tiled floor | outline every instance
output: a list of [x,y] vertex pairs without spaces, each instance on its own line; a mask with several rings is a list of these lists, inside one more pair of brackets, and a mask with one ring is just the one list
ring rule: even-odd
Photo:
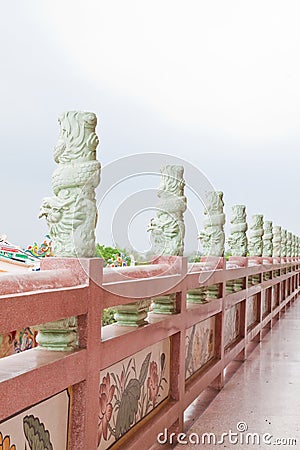
[[[172,447],[178,450],[182,448],[189,449],[199,448],[204,449],[235,449],[240,450],[253,448],[258,449],[282,448],[287,449],[300,449],[300,301],[296,301],[274,325],[272,330],[268,333],[225,385],[225,386],[198,418],[187,432],[187,437],[182,436],[182,441],[188,442]],[[208,436],[203,444],[202,437],[203,433],[215,433],[217,444],[208,444]],[[229,433],[231,429],[235,435],[224,437],[224,442],[220,443],[222,433]],[[241,430],[247,427],[247,432],[239,432],[237,426]],[[257,436],[247,436],[247,433],[257,433]],[[288,443],[289,439],[297,440],[296,444],[292,442]],[[200,444],[195,443],[199,436]],[[249,444],[244,443],[247,437]],[[253,438],[257,444],[253,446]]]

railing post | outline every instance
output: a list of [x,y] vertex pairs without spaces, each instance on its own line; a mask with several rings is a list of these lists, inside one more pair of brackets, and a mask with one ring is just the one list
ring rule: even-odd
[[[221,284],[221,290],[220,294],[222,299],[222,309],[215,317],[215,357],[219,359],[222,363],[222,368],[220,374],[212,381],[210,385],[217,390],[221,390],[224,386],[225,380],[224,373],[225,369],[224,365],[225,347],[225,305],[226,287],[226,283],[224,280]],[[223,271],[227,270],[226,269],[226,263],[223,259]]]
[[103,293],[101,287],[103,276],[103,261],[98,258],[93,258],[89,259],[81,259],[80,261],[84,270],[88,277],[88,288],[86,301],[88,306],[88,313],[78,317],[78,344],[80,349],[85,349],[86,353],[86,379],[72,388],[72,408],[70,428],[70,450],[76,450],[79,448],[86,448],[88,449],[97,448],[98,412],[100,408],[99,392],[100,378],[99,361],[101,357],[99,353],[99,345],[101,338],[101,305]]

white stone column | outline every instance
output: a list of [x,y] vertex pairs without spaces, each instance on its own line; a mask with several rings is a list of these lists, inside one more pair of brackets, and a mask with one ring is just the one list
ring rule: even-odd
[[287,233],[286,251],[286,256],[291,257],[292,255],[292,233],[290,232]]
[[[247,222],[246,207],[245,205],[233,205],[232,207],[231,226],[230,235],[227,240],[230,248],[230,252],[233,257],[237,256],[242,257],[247,257],[248,242],[246,233],[248,228]],[[226,284],[226,292],[230,293],[242,289],[243,285],[243,279],[237,279],[239,280],[228,281]]]
[[[224,251],[225,237],[224,228],[225,220],[223,196],[223,191],[210,191],[206,193],[205,208],[204,213],[206,217],[204,221],[204,227],[198,236],[203,247],[205,257],[206,256],[213,256],[224,257]],[[212,285],[207,288],[205,292],[207,297],[212,298],[218,298],[219,294],[219,287],[216,285]]]
[[204,250],[204,254],[207,256],[224,256],[225,232],[224,234],[225,215],[223,211],[224,206],[223,197],[223,192],[219,191],[211,191],[206,193],[205,212],[206,218],[204,221],[204,229],[200,232],[199,237]]
[[256,214],[252,216],[252,223],[250,227],[250,234],[248,247],[250,256],[262,256],[263,244],[263,238],[262,238],[264,233],[263,224],[264,224],[263,219],[263,215],[259,214]]
[[[52,179],[53,197],[44,198],[40,212],[40,217],[45,217],[49,228],[49,234],[52,241],[54,256],[59,257],[95,257],[95,230],[97,219],[97,212],[95,194],[95,188],[99,185],[101,167],[99,161],[96,160],[96,151],[99,141],[95,131],[97,120],[95,113],[76,111],[69,111],[64,113],[59,117],[60,133],[54,152],[54,159],[58,166],[54,172]],[[52,350],[67,350],[73,348],[76,340],[76,317],[71,317],[51,323],[37,325],[38,333],[37,340],[40,346]]]
[[161,168],[161,181],[157,193],[159,200],[157,207],[157,214],[156,218],[151,219],[148,229],[151,233],[151,237],[153,241],[155,254],[158,256],[182,256],[184,248],[185,227],[183,215],[187,207],[187,201],[184,192],[185,182],[183,176],[184,170],[183,166],[171,165],[166,165]]
[[246,233],[248,227],[246,219],[246,205],[233,205],[232,208],[232,216],[230,221],[231,225],[232,223],[230,236],[229,236],[227,241],[229,245],[232,256],[240,256],[245,257],[247,254],[247,237]]
[[[263,246],[262,256],[266,258],[267,259],[263,260],[263,263],[269,263],[269,261],[267,258],[272,257],[273,251],[273,225],[272,221],[265,221],[264,224],[263,245]],[[265,272],[263,275],[263,280],[267,280],[271,278],[271,272]]]
[[[252,216],[252,222],[250,228],[248,248],[250,257],[261,257],[263,250],[263,241],[264,227],[263,229],[264,224],[263,215],[261,214],[256,214]],[[259,275],[253,275],[252,277],[248,277],[248,284],[255,284],[259,282]],[[249,262],[251,265],[251,258]]]
[[[184,248],[185,227],[183,215],[187,207],[187,201],[184,192],[185,181],[183,177],[184,171],[183,166],[177,165],[165,165],[160,169],[161,175],[160,183],[157,194],[159,199],[157,207],[157,214],[156,218],[151,219],[148,229],[151,233],[151,237],[153,241],[155,254],[158,256],[182,256]],[[154,313],[163,314],[172,314],[176,312],[176,302],[175,295],[164,295],[153,298],[152,309]]]
[[292,256],[295,257],[296,255],[296,237],[293,233],[292,235]]
[[281,226],[274,226],[273,229],[273,252],[272,256],[275,257],[280,257],[281,255]]
[[272,221],[265,221],[264,224],[263,244],[263,247],[262,256],[271,257],[272,257],[273,253],[273,226]]
[[287,255],[287,230],[283,229],[281,231],[281,255],[282,257],[286,257]]

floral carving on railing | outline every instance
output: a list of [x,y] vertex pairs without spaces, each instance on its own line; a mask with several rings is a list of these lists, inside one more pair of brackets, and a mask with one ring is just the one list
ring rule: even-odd
[[[119,439],[152,410],[167,396],[169,388],[169,342],[167,345],[167,353],[161,350],[166,346],[165,341],[154,345],[149,352],[143,351],[117,364],[106,370],[99,387],[98,439],[98,449],[105,449],[109,447]],[[139,356],[143,356],[142,361]]]
[[16,450],[16,446],[13,444],[11,444],[10,436],[6,435],[5,437],[0,431],[0,450]]
[[258,320],[257,313],[258,309],[258,297],[257,295],[253,295],[251,298],[250,296],[247,302],[247,324],[248,328],[250,326]]
[[103,377],[102,383],[100,384],[99,397],[99,404],[98,427],[98,444],[99,446],[102,436],[106,441],[108,438],[108,429],[110,420],[111,420],[113,409],[112,403],[114,394],[116,387],[115,385],[111,385],[110,379],[110,375],[108,372],[107,375]]
[[23,422],[23,427],[26,438],[29,447],[29,449],[25,443],[25,450],[36,450],[38,449],[53,450],[53,446],[50,440],[50,435],[49,431],[45,429],[44,423],[40,422],[39,418],[35,417],[31,414],[24,417]]
[[240,330],[240,304],[238,304],[233,306],[225,311],[225,321],[224,328],[225,326],[224,337],[224,343],[225,347],[229,345],[239,336]]
[[0,424],[0,450],[53,450],[65,448],[67,447],[70,412],[70,400],[68,391],[66,390],[57,394],[11,417]]
[[212,317],[196,324],[186,330],[186,350],[185,379],[189,378],[194,373],[209,361],[214,355],[215,333],[214,329],[215,327],[215,319],[216,318]]

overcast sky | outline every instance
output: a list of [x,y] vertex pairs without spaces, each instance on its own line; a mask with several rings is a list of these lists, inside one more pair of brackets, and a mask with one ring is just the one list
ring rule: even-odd
[[[300,62],[299,58],[300,38],[299,18],[300,6],[298,1],[183,0],[119,1],[22,0],[2,3],[0,35],[1,43],[1,173],[0,182],[2,206],[0,220],[0,233],[5,233],[10,241],[23,245],[42,240],[47,232],[46,221],[37,219],[42,197],[51,195],[51,175],[55,168],[53,150],[58,134],[57,115],[66,110],[94,111],[98,117],[97,131],[100,138],[98,157],[104,167],[120,157],[148,152],[169,154],[184,160],[197,167],[217,190],[223,190],[228,223],[232,204],[246,204],[249,218],[255,213],[263,213],[266,218],[300,236],[298,205],[300,158]],[[99,209],[98,242],[110,244],[110,231],[108,226],[125,197],[144,186],[148,189],[155,188],[160,180],[152,178],[112,193],[106,210]],[[149,216],[140,216],[130,234],[133,245],[140,249],[147,238],[145,230]],[[189,205],[197,228],[202,228],[203,210],[189,197]],[[192,228],[186,231],[196,239],[197,230]],[[185,180],[193,185],[196,180]],[[127,228],[127,222],[119,225]]]

